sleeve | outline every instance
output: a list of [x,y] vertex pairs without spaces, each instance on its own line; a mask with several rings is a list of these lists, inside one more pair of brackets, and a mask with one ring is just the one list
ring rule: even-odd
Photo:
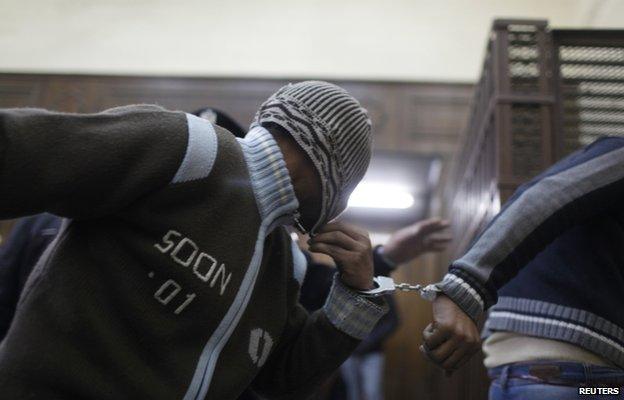
[[329,294],[333,280],[333,276],[336,272],[335,268],[319,263],[315,263],[309,258],[309,254],[306,253],[307,263],[307,267],[305,277],[301,286],[299,300],[300,304],[310,313],[322,308]]
[[117,211],[142,196],[168,184],[181,173],[192,174],[194,171],[182,171],[189,147],[199,141],[199,147],[217,143],[191,134],[193,119],[181,112],[166,111],[158,106],[143,106],[120,107],[95,114],[68,114],[36,109],[0,109],[0,210],[0,220],[47,211],[62,216],[74,218],[92,218]]
[[296,304],[291,311],[279,345],[271,355],[252,384],[252,388],[261,395],[271,399],[283,399],[302,398],[311,393],[340,366],[353,351],[362,339],[367,336],[387,310],[386,304],[376,304],[349,290],[335,277],[330,294],[323,308],[309,315],[300,304]]
[[369,335],[364,339],[362,341],[354,352],[357,355],[364,355],[376,351],[381,351],[383,346],[386,341],[397,329],[400,323],[396,305],[393,295],[384,295],[388,306],[388,312],[380,319],[378,323]]
[[475,320],[497,300],[497,290],[510,280],[533,258],[567,229],[603,213],[617,205],[621,206],[624,195],[624,138],[607,138],[598,141],[576,154],[560,162],[535,179],[519,188],[501,211],[473,243],[465,255],[452,263],[447,274],[437,286]]

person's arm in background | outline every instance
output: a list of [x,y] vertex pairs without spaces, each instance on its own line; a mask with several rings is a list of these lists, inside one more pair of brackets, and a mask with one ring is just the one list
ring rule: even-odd
[[180,112],[171,112],[155,106],[127,106],[95,114],[68,114],[35,109],[0,109],[0,219],[8,219],[45,211],[73,218],[89,218],[101,216],[123,208],[140,197],[167,185],[179,177],[175,174],[183,167],[190,134],[199,142],[209,146],[211,133],[202,132],[193,121],[197,120],[209,126],[208,122]]
[[605,212],[615,206],[621,207],[624,196],[624,138],[607,138],[598,141],[581,151],[557,164],[518,190],[498,215],[475,241],[464,256],[452,263],[447,274],[438,286],[444,292],[433,303],[433,322],[424,330],[425,351],[430,360],[451,372],[470,358],[479,349],[479,336],[474,321],[497,300],[497,290],[515,276],[519,270],[565,230]]
[[284,399],[303,398],[312,392],[341,365],[344,360],[350,355],[361,340],[368,335],[378,321],[388,311],[384,301],[377,299],[373,301],[358,294],[355,290],[369,289],[373,283],[372,249],[366,232],[341,223],[330,223],[321,229],[311,242],[310,251],[319,252],[331,256],[336,262],[339,273],[335,275],[330,293],[322,309],[309,315],[298,301],[298,286],[289,290],[292,307],[284,330],[280,340],[280,346],[274,350],[252,384],[252,389],[261,395],[273,399]]
[[389,276],[391,272],[395,270],[397,266],[411,261],[417,257],[430,252],[439,252],[445,249],[451,239],[450,235],[444,231],[449,227],[449,222],[438,218],[430,218],[422,220],[400,229],[393,233],[388,240],[383,246],[376,246],[374,250],[374,263],[376,276]]

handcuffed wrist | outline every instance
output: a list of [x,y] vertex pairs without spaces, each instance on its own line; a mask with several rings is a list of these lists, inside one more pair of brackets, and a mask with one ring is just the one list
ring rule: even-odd
[[343,285],[348,289],[355,292],[363,291],[368,290],[374,288],[374,282],[372,276],[368,285],[361,285],[363,286],[368,286],[366,287],[359,287],[360,285],[352,285],[347,279],[346,281],[344,277],[342,274],[338,274],[338,279],[342,285]]
[[341,281],[336,273],[328,298],[323,308],[324,313],[332,324],[339,330],[357,339],[364,339],[372,330],[376,325],[381,317],[387,313],[388,307],[384,300],[382,304],[377,304],[347,287]]
[[484,312],[485,306],[484,302],[480,294],[467,282],[459,276],[455,274],[452,271],[447,273],[441,282],[437,283],[436,286],[447,296],[452,300],[475,322],[478,318]]

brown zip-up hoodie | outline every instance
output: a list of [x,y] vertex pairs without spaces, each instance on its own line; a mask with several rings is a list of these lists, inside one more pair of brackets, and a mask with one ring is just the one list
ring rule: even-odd
[[248,385],[271,398],[302,398],[339,365],[386,311],[335,282],[325,308],[309,316],[297,302],[299,285],[294,272],[305,262],[281,225],[289,223],[298,205],[280,150],[269,133],[260,127],[239,141],[226,131],[196,117],[151,106],[129,106],[89,115],[65,114],[29,109],[0,110],[0,219],[48,211],[68,218],[60,234],[36,266],[22,295],[14,321],[0,348],[0,394],[6,399],[235,399]]

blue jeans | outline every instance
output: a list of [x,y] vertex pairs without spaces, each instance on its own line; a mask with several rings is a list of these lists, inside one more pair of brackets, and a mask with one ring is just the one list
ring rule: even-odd
[[[619,399],[624,398],[624,370],[572,362],[540,361],[536,362],[518,363],[505,365],[489,370],[489,375],[492,380],[489,392],[489,400],[523,400],[542,399],[547,400],[612,399]],[[587,393],[591,393],[594,388],[602,388],[604,394],[609,389],[610,395],[579,394],[579,388],[587,388]],[[614,394],[617,387],[618,394]]]

